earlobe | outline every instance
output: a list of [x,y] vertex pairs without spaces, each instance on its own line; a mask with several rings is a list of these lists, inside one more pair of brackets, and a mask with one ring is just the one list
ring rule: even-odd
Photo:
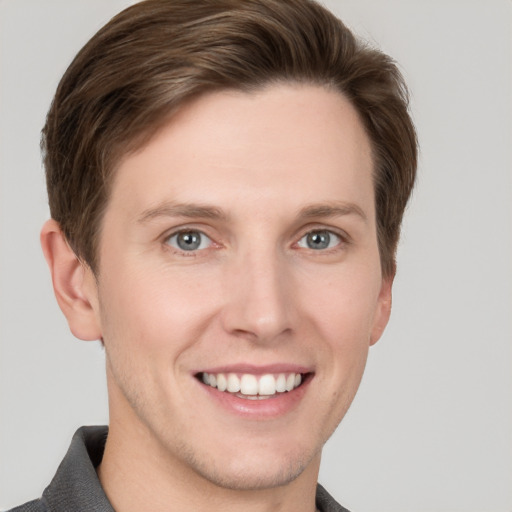
[[390,317],[392,305],[392,287],[394,276],[383,278],[381,289],[379,294],[377,307],[370,339],[370,345],[375,344],[381,337],[388,323]]
[[97,340],[101,338],[101,329],[98,317],[98,311],[97,288],[93,273],[88,266],[79,260],[67,242],[56,220],[50,219],[44,225],[41,231],[40,239],[44,255],[50,270],[55,295],[58,303],[68,322],[71,332],[78,338],[84,340]]

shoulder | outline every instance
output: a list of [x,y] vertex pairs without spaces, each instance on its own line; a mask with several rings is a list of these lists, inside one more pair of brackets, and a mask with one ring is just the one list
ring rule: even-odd
[[81,511],[114,512],[99,482],[95,469],[101,460],[108,431],[107,427],[81,427],[74,435],[70,446],[53,479],[43,492],[42,497],[11,509],[6,512],[48,512]]
[[316,504],[318,511],[323,512],[351,512],[339,504],[320,484],[317,484],[316,499]]
[[8,512],[47,512],[48,510],[45,504],[43,499],[38,499],[31,501],[24,504],[16,507],[7,511]]

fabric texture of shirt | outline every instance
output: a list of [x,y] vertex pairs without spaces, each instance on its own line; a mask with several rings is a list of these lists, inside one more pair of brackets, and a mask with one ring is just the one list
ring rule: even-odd
[[[95,469],[101,462],[108,432],[108,428],[104,426],[92,426],[90,427],[82,427],[75,433],[68,451],[49,486],[44,491],[42,497],[10,510],[10,512],[115,512],[102,488]],[[316,506],[320,512],[349,512],[332,498],[322,486],[317,485]]]

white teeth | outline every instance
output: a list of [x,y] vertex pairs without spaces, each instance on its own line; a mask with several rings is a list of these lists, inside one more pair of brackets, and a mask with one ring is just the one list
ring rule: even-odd
[[271,374],[265,374],[258,377],[252,374],[244,374],[240,377],[236,374],[232,373],[226,374],[222,373],[216,374],[210,374],[203,372],[201,376],[203,383],[212,387],[216,387],[219,391],[233,393],[237,393],[253,399],[263,398],[295,389],[302,383],[302,376],[300,373],[280,374],[275,375]]
[[217,389],[220,391],[225,391],[227,388],[227,380],[224,374],[218,374],[216,379],[217,381]]
[[241,379],[240,392],[246,395],[258,395],[258,382],[255,376],[250,374],[244,374]]
[[231,393],[236,393],[240,391],[240,380],[236,374],[234,374],[230,373],[229,375],[228,373],[227,386],[227,391]]
[[274,395],[276,392],[276,381],[273,375],[267,374],[261,377],[259,381],[258,392],[259,395]]
[[278,378],[276,380],[276,392],[285,392],[286,390],[286,376],[283,374],[279,374]]
[[290,391],[293,390],[295,383],[295,374],[289,374],[286,380],[286,391]]

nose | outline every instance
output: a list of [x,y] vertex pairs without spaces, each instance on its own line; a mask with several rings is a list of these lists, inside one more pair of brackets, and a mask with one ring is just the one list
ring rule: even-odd
[[225,281],[225,300],[222,315],[223,328],[231,334],[260,343],[270,343],[294,329],[295,315],[293,296],[293,278],[291,270],[284,257],[280,257],[273,251],[260,251],[238,258],[236,262],[226,270]]

